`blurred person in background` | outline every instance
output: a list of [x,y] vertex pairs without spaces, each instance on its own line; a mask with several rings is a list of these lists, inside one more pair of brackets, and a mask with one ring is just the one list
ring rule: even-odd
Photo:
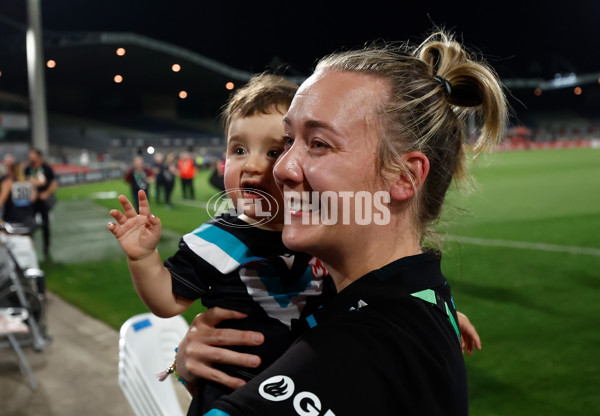
[[164,165],[165,165],[165,169],[163,171],[164,180],[165,184],[165,202],[167,208],[173,208],[171,200],[172,194],[175,184],[175,178],[178,172],[177,167],[177,163],[175,155],[173,153],[169,153],[166,157]]
[[178,170],[181,182],[182,188],[182,194],[184,199],[194,199],[194,187],[193,182],[196,172],[195,162],[191,155],[189,151],[182,152],[178,161]]
[[204,169],[205,158],[200,154],[198,154],[197,156],[196,154],[195,161],[196,167],[199,169]]
[[210,184],[214,187],[220,191],[225,191],[224,178],[226,158],[226,152],[224,152],[222,158],[215,160],[213,160],[212,165],[212,173],[209,179]]
[[10,173],[11,169],[10,167],[14,162],[14,157],[10,154],[6,154],[3,158],[1,163],[0,164],[0,186],[3,181],[7,178]]
[[7,175],[11,170],[12,165],[14,164],[15,160],[14,156],[11,154],[6,154],[3,159],[2,164],[0,168],[0,177],[4,175]]
[[152,170],[145,166],[143,157],[138,155],[134,157],[132,167],[125,173],[125,181],[130,184],[132,195],[132,200],[137,211],[139,208],[138,192],[141,190],[145,192],[148,197],[149,197],[150,186],[155,180],[154,174]]
[[88,151],[86,150],[88,149],[84,149],[81,151],[80,158],[80,165],[84,167],[86,167],[89,165],[90,161],[90,156]]
[[45,257],[49,256],[50,240],[50,223],[49,214],[56,202],[56,197],[54,194],[59,185],[54,173],[49,164],[44,161],[43,154],[39,149],[34,148],[29,151],[29,164],[25,169],[25,175],[37,189],[37,198],[34,204],[35,216],[39,215],[43,234],[43,248]]
[[163,153],[157,152],[154,156],[154,160],[152,170],[155,177],[155,188],[156,196],[155,194],[156,203],[159,204],[161,203],[161,195],[166,194],[166,181],[164,173],[166,169],[165,159]]
[[21,163],[12,163],[10,170],[0,184],[0,219],[10,223],[20,223],[32,228],[35,224],[35,215],[34,204],[37,198],[37,190],[33,183],[25,177],[25,172]]

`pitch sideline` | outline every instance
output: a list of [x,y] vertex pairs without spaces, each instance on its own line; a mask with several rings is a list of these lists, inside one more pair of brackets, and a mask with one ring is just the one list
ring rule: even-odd
[[446,235],[441,238],[444,241],[460,242],[461,243],[485,246],[491,246],[524,249],[567,253],[581,255],[588,255],[600,257],[600,248],[593,248],[573,246],[567,246],[541,243],[516,241],[495,239],[491,239],[452,235]]

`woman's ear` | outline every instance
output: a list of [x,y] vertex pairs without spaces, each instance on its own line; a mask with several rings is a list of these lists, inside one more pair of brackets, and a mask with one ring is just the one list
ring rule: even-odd
[[402,162],[405,170],[397,175],[390,189],[391,199],[397,201],[406,200],[412,198],[415,194],[423,185],[427,177],[430,167],[429,161],[426,155],[419,151],[414,151],[403,155]]

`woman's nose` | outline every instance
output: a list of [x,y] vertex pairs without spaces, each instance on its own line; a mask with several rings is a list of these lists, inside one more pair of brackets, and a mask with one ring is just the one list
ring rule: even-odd
[[273,171],[276,182],[282,185],[287,183],[290,184],[303,182],[303,174],[301,166],[301,152],[298,146],[293,146],[280,156],[275,165]]

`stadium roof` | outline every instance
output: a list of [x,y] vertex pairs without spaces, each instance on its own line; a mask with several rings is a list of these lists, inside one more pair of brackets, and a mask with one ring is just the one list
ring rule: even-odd
[[[48,110],[101,118],[122,119],[132,114],[138,114],[143,107],[152,112],[159,113],[172,104],[177,106],[180,113],[200,118],[204,117],[215,118],[229,93],[226,83],[243,84],[251,77],[252,73],[236,69],[179,46],[132,33],[113,33],[99,32],[77,33],[45,33],[44,55],[46,61],[53,60],[55,66],[45,69]],[[0,89],[4,93],[0,98],[19,106],[27,105],[28,88],[24,36],[15,36],[4,40],[0,47],[2,51]],[[178,96],[184,90],[187,95],[184,100]],[[123,80],[117,84],[114,78],[119,75]],[[124,49],[122,57],[117,54],[118,48]],[[174,64],[179,65],[177,73],[173,69]]]
[[[44,58],[55,60],[56,66],[45,70],[49,111],[79,115],[101,121],[127,119],[144,111],[157,114],[176,107],[178,118],[187,120],[189,129],[200,127],[217,131],[216,117],[229,93],[224,84],[230,81],[239,86],[254,73],[284,65],[288,67],[287,75],[299,80],[308,75],[316,59],[337,49],[358,46],[370,40],[417,40],[436,24],[452,29],[468,45],[477,45],[522,102],[527,100],[518,94],[521,87],[532,97],[535,86],[540,85],[549,90],[558,85],[571,87],[581,81],[580,75],[585,74],[585,83],[592,83],[600,70],[600,55],[591,52],[583,39],[598,39],[600,25],[596,22],[600,7],[591,2],[574,0],[563,7],[544,7],[534,3],[505,1],[484,12],[480,2],[403,2],[390,6],[389,2],[370,2],[357,8],[346,3],[327,2],[316,5],[307,0],[299,9],[281,2],[259,6],[246,2],[162,2],[147,0],[143,2],[114,0],[75,2],[64,0],[43,1]],[[9,0],[0,5],[0,109],[19,108],[26,112],[28,105],[25,53],[26,2]],[[115,54],[118,47],[126,48],[125,56]],[[114,75],[121,75],[124,82],[114,83]],[[563,98],[553,100],[560,105],[569,104]],[[181,71],[173,72],[172,64],[180,64]],[[180,91],[187,92],[187,99],[178,98]]]

